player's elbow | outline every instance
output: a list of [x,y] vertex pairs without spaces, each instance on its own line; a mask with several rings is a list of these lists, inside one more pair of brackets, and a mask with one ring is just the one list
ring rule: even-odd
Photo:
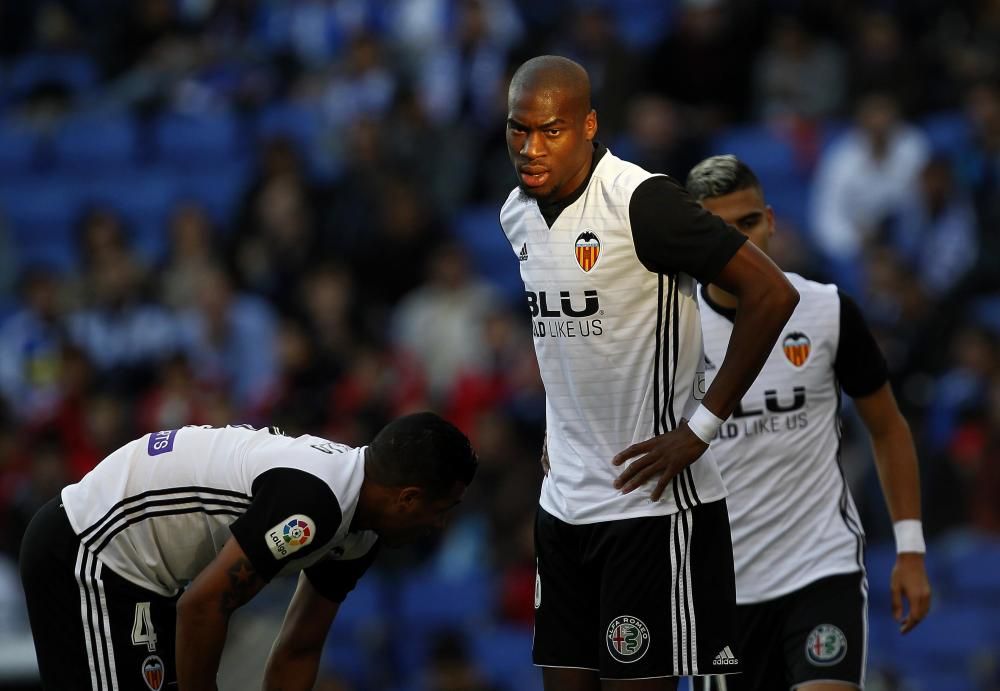
[[775,302],[774,310],[778,313],[784,315],[783,323],[787,321],[792,314],[800,299],[800,295],[797,289],[782,275],[781,280],[776,287],[771,293]]

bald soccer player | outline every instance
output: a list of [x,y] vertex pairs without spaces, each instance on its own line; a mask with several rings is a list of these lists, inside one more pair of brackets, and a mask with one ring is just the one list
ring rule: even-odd
[[[558,56],[541,56],[521,64],[510,84],[506,136],[518,183],[503,206],[500,220],[520,267],[531,315],[534,343],[547,398],[546,451],[549,468],[543,483],[536,523],[536,613],[533,658],[549,691],[674,690],[679,676],[728,673],[740,670],[735,633],[735,585],[725,488],[709,445],[723,419],[729,416],[755,378],[799,297],[781,271],[745,237],[694,202],[677,182],[617,158],[597,140],[597,115],[591,106],[588,74],[578,64]],[[710,389],[704,388],[704,357],[696,291],[697,281],[718,283],[740,298],[730,351]]]

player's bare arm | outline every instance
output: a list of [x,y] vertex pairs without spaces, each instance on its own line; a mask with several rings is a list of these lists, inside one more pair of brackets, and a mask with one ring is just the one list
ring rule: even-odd
[[264,691],[309,691],[314,686],[323,647],[327,634],[340,605],[320,595],[310,582],[308,577],[303,573],[299,577],[298,584],[267,662],[263,687]]
[[[899,410],[890,385],[886,383],[870,395],[854,399],[860,415],[870,434],[876,466],[888,510],[893,522],[905,520],[921,520],[919,473],[916,454],[909,426]],[[902,634],[912,630],[928,613],[931,601],[931,588],[926,571],[924,553],[900,551],[891,575],[892,616],[899,623]]]
[[189,691],[215,691],[218,668],[230,617],[237,608],[252,599],[266,583],[258,574],[235,538],[230,538],[215,559],[197,576],[178,601],[177,612],[176,664],[179,688]]
[[[783,327],[791,315],[798,301],[798,293],[783,274],[766,255],[750,243],[744,243],[723,268],[714,282],[739,298],[730,346],[713,384],[706,393],[702,405],[722,421],[729,416],[758,375]],[[673,477],[703,454],[709,445],[692,432],[685,421],[674,430],[631,446],[614,457],[613,465],[621,465],[636,457],[617,478],[615,486],[627,494],[658,476],[651,498],[657,502]]]

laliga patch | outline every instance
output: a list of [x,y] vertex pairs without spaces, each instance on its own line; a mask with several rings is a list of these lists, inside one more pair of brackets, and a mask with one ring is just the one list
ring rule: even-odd
[[802,367],[808,359],[811,348],[811,342],[808,336],[801,332],[792,332],[785,337],[782,344],[784,353],[789,362],[796,367]]
[[845,658],[847,650],[847,641],[845,636],[839,628],[831,624],[822,624],[815,627],[808,635],[805,648],[806,657],[810,663],[816,666],[833,666]]
[[269,549],[276,559],[283,559],[307,545],[313,540],[315,533],[315,524],[308,516],[297,514],[291,516],[267,531],[265,539]]
[[152,691],[160,691],[163,685],[165,677],[165,668],[161,658],[155,655],[150,655],[143,661],[141,669],[144,680],[148,688]]
[[640,619],[630,616],[619,616],[612,620],[607,630],[606,641],[609,652],[612,658],[619,662],[627,664],[637,662],[645,655],[649,648],[650,640],[648,629]]
[[599,238],[592,230],[588,229],[580,233],[576,239],[575,244],[575,256],[578,264],[584,272],[589,272],[596,264],[599,258],[601,251],[601,244]]

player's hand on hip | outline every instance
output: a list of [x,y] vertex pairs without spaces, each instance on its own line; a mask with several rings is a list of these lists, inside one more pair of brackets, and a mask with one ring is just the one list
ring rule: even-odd
[[689,430],[686,421],[682,420],[681,424],[674,430],[630,446],[615,456],[612,462],[615,466],[619,466],[634,458],[615,481],[614,486],[625,494],[629,493],[642,486],[654,478],[658,478],[651,496],[651,501],[658,501],[672,479],[681,471],[700,457],[709,446]]
[[[898,555],[891,576],[890,584],[892,601],[892,616],[900,625],[900,631],[904,634],[913,629],[928,613],[931,601],[931,587],[926,572],[924,554],[912,552],[903,552]],[[908,605],[908,611],[904,613],[904,600]]]

